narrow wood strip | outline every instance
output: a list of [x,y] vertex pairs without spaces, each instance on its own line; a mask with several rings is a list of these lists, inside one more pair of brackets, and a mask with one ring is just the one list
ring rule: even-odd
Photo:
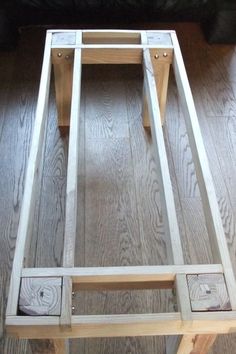
[[165,231],[167,242],[170,238],[170,244],[167,243],[167,248],[171,254],[169,254],[168,259],[169,263],[173,260],[174,264],[184,264],[184,261],[181,243],[176,213],[173,193],[170,176],[166,152],[162,129],[159,105],[155,80],[153,68],[149,50],[144,48],[143,54],[144,76],[145,87],[149,112],[151,126],[152,136],[154,143],[155,155],[159,173],[159,177],[158,181],[162,192],[161,194],[162,200],[162,210],[164,218]]
[[181,314],[181,318],[185,323],[186,326],[186,321],[188,326],[191,324],[192,319],[192,315],[190,299],[186,276],[185,274],[177,274],[176,276],[177,298],[178,308]]
[[157,45],[153,44],[74,44],[76,45],[68,44],[59,45],[61,44],[54,44],[56,45],[52,45],[52,49],[70,49],[68,48],[75,49],[84,49],[89,50],[94,49],[101,50],[105,49],[106,50],[126,50],[137,51],[145,49],[156,49],[158,45],[158,49],[173,49],[173,46],[169,44],[165,45],[163,44]]
[[73,282],[111,282],[146,281],[174,281],[176,274],[193,274],[216,273],[222,273],[222,266],[219,264],[200,264],[198,265],[174,265],[152,266],[134,266],[112,267],[85,267],[63,268],[58,267],[54,268],[23,268],[21,275],[23,277],[42,277],[69,276],[73,277]]
[[[188,288],[186,274],[178,274],[177,273],[175,282],[176,284],[176,297],[178,308],[181,314],[181,318],[183,322],[183,327],[187,327],[191,326],[192,322],[192,312],[190,299],[189,290]],[[179,343],[184,339],[180,337],[182,336],[167,336],[166,338],[165,336],[166,348],[166,354],[176,354]]]
[[[80,107],[81,85],[81,71],[82,67],[81,60],[81,49],[76,49],[74,55],[73,79],[72,90],[70,124],[69,143],[68,157],[67,178],[66,201],[65,230],[64,235],[63,263],[63,267],[74,267],[74,257],[77,228],[77,199],[78,177],[78,157],[79,137]],[[63,277],[62,307],[60,319],[60,324],[63,328],[71,326],[72,282],[71,278],[67,277]],[[81,31],[76,31],[76,44],[81,43]]]
[[229,333],[232,328],[236,329],[236,311],[230,313],[228,312],[217,313],[217,316],[204,316],[200,319],[193,313],[193,323],[189,327],[183,326],[180,313],[143,314],[106,315],[72,316],[72,322],[71,331],[64,332],[60,329],[58,317],[27,317],[19,316],[7,317],[6,322],[7,333],[22,338],[48,338],[49,334],[53,338],[72,338],[95,337],[116,337],[135,336],[158,335],[169,335],[188,334],[192,335],[196,333],[203,334],[220,334]]
[[72,304],[72,278],[67,276],[64,276],[62,280],[62,293],[61,310],[60,323],[62,330],[63,330],[67,329],[71,327]]
[[119,47],[115,48],[88,48],[84,47],[82,50],[82,63],[85,64],[141,64],[142,60],[142,49],[138,49],[122,48]]
[[195,107],[184,64],[177,38],[175,33],[172,33],[172,40],[174,47],[174,51],[173,66],[177,85],[184,114],[185,122],[192,154],[198,180],[206,223],[212,251],[213,261],[222,263],[232,308],[236,310],[236,284],[229,253],[226,239],[220,213],[212,177],[199,125]]
[[109,31],[103,32],[93,31],[95,32],[90,31],[92,32],[83,32],[82,38],[82,42],[85,44],[91,44],[89,43],[96,44],[104,44],[108,43],[113,44],[139,44],[141,39],[140,36],[141,38],[140,32],[113,32]]
[[77,186],[78,164],[79,123],[80,111],[81,76],[81,50],[76,48],[74,56],[73,84],[72,89],[71,112],[70,124],[69,145],[68,158],[67,179],[66,202],[65,230],[64,235],[63,267],[74,267],[74,251],[76,235],[77,217]]
[[[114,29],[109,29],[109,32],[114,33],[136,33],[141,32],[143,31],[137,30],[132,30]],[[160,33],[173,33],[176,31],[172,30],[159,30],[155,31],[151,30],[147,30],[144,32],[151,33],[155,32]],[[95,32],[95,30],[93,29],[86,29],[81,31],[84,33],[91,32]],[[96,32],[100,32],[103,33],[108,31],[105,29],[96,29]],[[73,30],[69,30],[67,31],[71,31]],[[61,31],[63,31],[62,29]]]
[[25,188],[22,203],[19,223],[16,242],[15,252],[12,269],[8,300],[6,313],[9,315],[16,315],[19,295],[21,270],[23,266],[26,245],[30,243],[30,233],[35,200],[35,193],[37,186],[38,169],[41,157],[43,146],[44,129],[47,116],[48,99],[49,91],[51,67],[51,43],[52,35],[50,32],[46,37],[45,49],[38,98],[33,134],[25,181]]
[[[146,128],[150,128],[149,112],[148,111],[147,101],[145,89],[145,84],[143,84],[142,102],[142,115],[143,127]],[[141,41],[142,45],[147,45],[148,43],[147,32],[145,31],[144,30],[141,34]]]
[[[91,32],[103,33],[107,33],[105,32],[109,31],[109,33],[122,33],[126,34],[133,33],[140,33],[143,31],[137,30],[132,30],[114,29],[108,29],[110,30],[104,29],[95,29],[97,30],[91,29],[85,29],[87,30],[82,30],[82,32],[83,34]],[[77,32],[81,30],[67,29],[53,29],[46,32],[50,33],[54,33],[63,32],[61,33],[68,32]],[[153,34],[154,33],[168,33],[170,34],[176,32],[173,30],[158,30],[156,31],[152,30],[148,30],[145,32]]]
[[[162,128],[162,122],[159,104],[158,94],[156,85],[155,74],[153,67],[151,55],[149,49],[144,49],[143,55],[144,69],[144,84],[147,100],[152,136],[154,143],[159,174],[159,183],[161,187],[162,207],[162,211],[164,218],[165,233],[168,241],[167,244],[167,255],[169,264],[172,260],[176,264],[183,264],[184,262],[183,254],[175,206],[174,198],[170,176]],[[182,275],[176,275],[176,280],[175,280],[178,303],[178,307],[181,312],[181,316],[184,326],[188,326],[192,319],[191,312],[191,308],[186,281],[186,277]],[[168,345],[169,338],[167,336],[166,345]]]
[[126,282],[122,281],[118,282],[105,282],[107,281],[102,282],[98,282],[94,281],[95,282],[77,282],[73,283],[73,290],[75,291],[79,291],[83,290],[92,291],[114,290],[137,290],[158,289],[170,289],[174,288],[174,281],[132,281]]

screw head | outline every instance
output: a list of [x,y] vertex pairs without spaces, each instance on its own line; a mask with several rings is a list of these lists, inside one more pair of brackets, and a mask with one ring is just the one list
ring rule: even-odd
[[72,307],[72,313],[76,312],[75,311],[75,307],[73,305]]
[[154,56],[155,59],[158,59],[159,57],[158,53],[157,55],[156,53]]
[[62,57],[62,53],[60,52],[58,52],[57,55],[59,58]]
[[69,54],[68,56],[67,54],[65,57],[66,60],[69,60],[70,58]]
[[163,54],[163,57],[167,57],[168,55],[165,51]]

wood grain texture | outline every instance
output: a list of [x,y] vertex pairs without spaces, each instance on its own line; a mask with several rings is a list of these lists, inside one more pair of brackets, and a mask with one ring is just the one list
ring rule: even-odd
[[225,281],[223,274],[194,274],[192,275],[187,275],[187,281],[192,311],[224,311],[232,310],[230,303]]
[[211,348],[216,339],[216,335],[184,335],[176,349],[177,349],[176,353],[179,354],[209,354],[209,351]]
[[119,76],[122,66],[107,66],[97,66],[86,66],[83,70],[84,86],[82,92],[84,95],[84,114],[86,118],[85,120],[86,138],[128,138],[129,134],[127,114],[127,110],[125,104],[126,96],[124,82],[123,78]]
[[[0,339],[0,352],[6,354],[31,354],[32,352],[26,341],[7,338],[4,331],[4,319],[11,264],[14,252],[15,237],[22,197],[23,183],[31,134],[33,114],[36,100],[42,59],[44,32],[40,29],[26,29],[22,32],[20,44],[16,51],[0,53],[0,77],[1,81],[0,96],[0,174],[1,178],[0,211],[1,231],[0,235],[1,249],[0,262],[1,266]],[[233,263],[235,265],[235,249],[236,212],[235,189],[230,168],[235,147],[235,115],[234,100],[236,93],[235,66],[236,54],[233,46],[207,45],[197,24],[178,24],[160,24],[164,28],[175,28],[179,38],[196,104],[206,148],[217,192],[218,199]],[[97,99],[98,114],[104,117],[102,127],[98,125],[98,120],[85,123],[88,136],[119,138],[127,138],[130,142],[137,202],[142,258],[138,259],[140,252],[135,259],[144,264],[166,264],[166,253],[159,196],[159,190],[150,137],[143,132],[141,122],[141,98],[142,82],[141,71],[130,66],[122,77],[122,68],[115,71],[103,70],[93,79],[95,68],[85,68],[84,82],[86,93],[87,109],[94,113],[92,105],[97,89],[100,93],[106,91],[106,82],[102,89],[97,82],[105,77],[109,88],[101,100]],[[176,94],[173,93],[168,110],[166,135],[169,140],[170,152],[169,156],[178,172],[172,176],[178,181],[174,187],[176,200],[181,199],[177,208],[180,225],[181,235],[186,235],[183,242],[185,259],[190,264],[190,256],[196,261],[203,262],[212,258],[200,240],[202,232],[206,236],[194,173],[188,147],[181,124],[181,115]],[[63,178],[66,174],[67,152],[67,139],[60,139],[56,124],[55,107],[52,96],[49,108],[49,119],[45,154],[44,177],[43,185],[45,201],[40,205],[44,208],[49,199],[49,211],[55,211],[53,207],[53,194],[56,198],[56,215],[46,215],[46,209],[40,215],[40,219],[48,220],[45,225],[45,239],[47,251],[45,255],[45,264],[55,266],[60,265],[62,246],[55,233],[61,236],[64,208],[64,183]],[[150,337],[148,338],[129,338],[72,340],[70,347],[71,354],[80,352],[88,354],[125,353],[144,354],[165,353],[163,338]],[[86,313],[90,308],[93,313],[104,308],[111,313],[117,308],[126,310],[131,307],[137,311],[143,308],[144,302],[151,311],[161,310],[172,306],[170,294],[150,295],[138,293],[136,301],[133,301],[134,294],[127,292],[108,300],[107,293],[103,292],[97,297],[86,301],[88,294],[77,294],[75,302],[76,306],[83,301],[81,313]],[[84,211],[81,204],[79,214],[82,218],[76,247],[77,265],[94,264],[88,259],[92,243],[87,244],[87,256],[84,252]],[[223,353],[232,354],[236,352],[235,334],[219,335],[210,353],[219,354]],[[80,148],[81,158],[79,200],[86,200],[84,191],[85,179],[85,169],[83,163],[83,143]],[[39,232],[36,264],[44,264],[42,249],[44,245]],[[108,105],[115,106],[120,111],[119,120],[111,114],[112,110]],[[113,98],[112,91],[117,89],[113,83],[113,74],[119,88],[114,96],[122,98],[118,102]],[[157,25],[148,23],[145,27],[156,28]],[[175,92],[172,80],[168,88]],[[44,346],[39,340],[37,351]],[[109,258],[117,255],[109,250]],[[43,221],[38,220],[43,231]],[[224,151],[225,138],[228,146]],[[216,125],[214,112],[218,115]],[[226,151],[230,147],[229,158]],[[99,263],[96,257],[94,265]],[[106,264],[112,264],[111,258]],[[123,103],[127,100],[127,108]],[[222,127],[222,137],[219,138]],[[50,238],[54,232],[55,238]],[[199,246],[201,251],[196,252]]]
[[[163,227],[163,222],[160,201],[160,189],[157,177],[157,168],[154,159],[152,148],[152,142],[150,134],[146,133],[142,125],[141,111],[142,95],[142,90],[141,71],[133,70],[126,84],[127,107],[129,119],[130,143],[132,155],[134,176],[134,181],[136,190],[139,224],[141,240],[143,252],[143,260],[144,264],[165,264],[166,260],[166,250],[165,237]],[[156,245],[155,249],[152,245]]]
[[41,316],[46,315],[59,316],[61,312],[62,281],[62,278],[22,278],[21,283],[20,293],[19,300],[19,310],[23,313],[27,315],[34,316]]
[[[11,338],[7,338],[5,335],[4,323],[11,264],[13,259],[16,233],[24,186],[23,184],[28,156],[32,130],[32,124],[34,116],[34,111],[37,98],[38,85],[40,74],[40,70],[42,59],[44,35],[40,31],[35,31],[35,38],[40,44],[37,49],[28,46],[28,41],[33,36],[28,34],[22,38],[17,49],[11,53],[3,52],[0,57],[1,67],[1,82],[7,82],[7,86],[1,85],[4,90],[4,95],[0,94],[1,105],[2,109],[1,113],[0,154],[1,166],[0,170],[1,176],[1,207],[0,218],[2,227],[1,228],[1,297],[2,301],[1,322],[1,332],[0,351],[5,354],[10,353],[31,353],[26,341],[21,341]],[[35,55],[35,61],[29,60],[33,52]]]
[[[128,120],[130,116],[125,105],[127,92],[124,79],[120,77],[121,72],[126,73],[126,69],[119,68],[115,71],[95,68],[85,68],[84,74],[85,84],[85,138],[85,240],[85,261],[87,265],[104,265],[115,264],[125,265],[142,263],[145,252],[140,244],[140,229],[135,201],[136,201],[136,189],[134,183],[132,156],[130,149]],[[85,299],[84,309],[78,305],[77,311],[84,313],[101,313],[102,310],[109,314],[111,307],[116,313],[133,312],[137,305],[143,309],[153,305],[156,309],[161,306],[160,299],[165,297],[158,293],[154,298],[155,292],[145,292],[145,296],[141,296],[140,292],[131,293],[129,290],[124,292],[105,292],[94,294],[88,293],[76,295],[75,304],[79,304],[79,300]],[[122,352],[126,347],[124,339],[109,340],[99,339],[84,342],[88,352]],[[127,345],[131,352],[142,352],[147,345],[151,352],[154,350],[156,343],[164,343],[159,339],[136,339],[130,338]],[[134,74],[140,76],[141,71],[137,70]],[[117,249],[116,254],[112,253],[112,249]],[[140,121],[140,112],[138,117]]]

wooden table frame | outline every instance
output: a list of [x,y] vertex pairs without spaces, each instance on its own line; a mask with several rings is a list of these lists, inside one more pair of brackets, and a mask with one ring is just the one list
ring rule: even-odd
[[[106,31],[56,30],[47,32],[41,79],[34,127],[26,177],[10,285],[6,316],[6,327],[9,334],[17,337],[30,339],[49,338],[54,341],[54,352],[65,353],[67,349],[66,338],[129,336],[160,335],[168,335],[166,351],[169,354],[206,353],[215,340],[217,334],[236,331],[236,285],[213,182],[202,138],[195,108],[178,41],[174,31]],[[74,255],[77,219],[77,206],[79,119],[81,80],[81,69],[83,64],[120,64],[124,63],[142,64],[144,73],[143,122],[145,127],[150,126],[155,149],[156,162],[158,166],[165,230],[169,237],[168,254],[168,265],[157,266],[101,267],[79,268],[74,266]],[[39,175],[46,122],[51,69],[52,63],[54,68],[59,127],[64,134],[69,128],[69,142],[63,262],[62,268],[27,268],[28,251],[33,223],[32,218]],[[185,265],[175,207],[162,128],[164,117],[168,82],[169,68],[172,63],[183,112],[199,185],[214,264]],[[78,316],[72,314],[72,289],[78,290],[125,289],[150,289],[175,288],[179,312],[167,313],[109,315],[90,315]],[[58,296],[58,305],[42,316],[41,302],[36,306],[28,297],[28,287],[33,291],[40,292],[41,297],[52,285]],[[201,310],[202,302],[194,296],[197,288],[204,299],[205,312]],[[217,293],[224,302],[214,307],[214,299]],[[24,315],[25,308],[31,316]],[[56,300],[51,296],[50,301]]]

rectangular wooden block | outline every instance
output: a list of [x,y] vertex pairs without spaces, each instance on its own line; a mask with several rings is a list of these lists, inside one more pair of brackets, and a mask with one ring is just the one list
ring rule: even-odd
[[201,311],[227,311],[232,310],[225,281],[223,274],[192,274],[187,276],[187,280],[189,291],[192,311],[196,312]]
[[46,315],[55,316],[60,316],[61,312],[61,304],[62,282],[62,277],[55,277],[53,278],[22,278],[21,283],[19,302],[19,309],[24,315],[37,316],[48,316]]

